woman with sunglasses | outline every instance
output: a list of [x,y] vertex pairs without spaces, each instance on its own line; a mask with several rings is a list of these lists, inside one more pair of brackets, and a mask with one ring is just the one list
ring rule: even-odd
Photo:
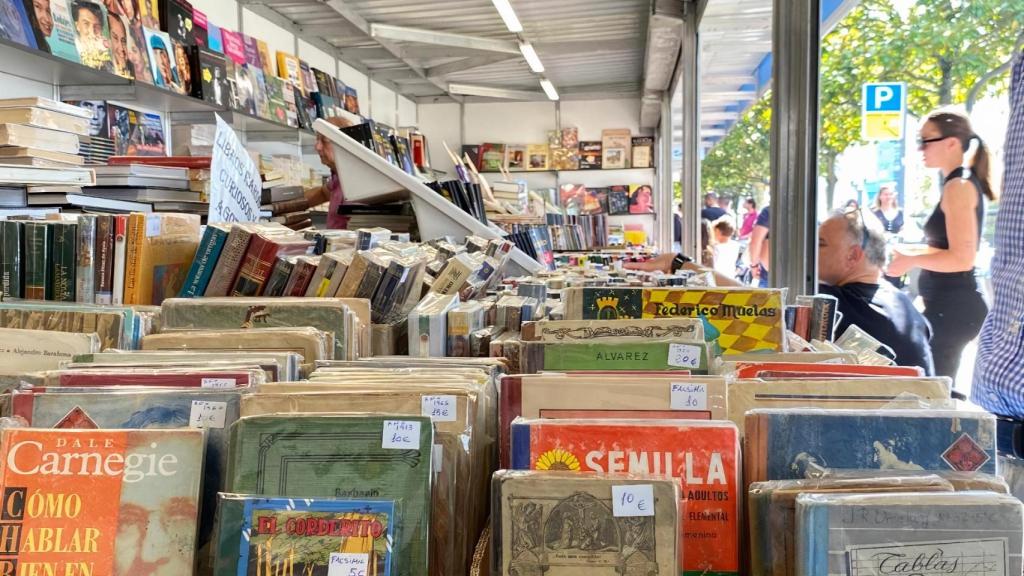
[[924,314],[933,327],[932,347],[936,374],[955,378],[964,346],[978,335],[988,310],[975,277],[974,267],[983,225],[985,199],[996,200],[989,183],[989,154],[980,137],[975,134],[967,117],[956,111],[940,110],[930,114],[922,125],[918,142],[926,167],[940,169],[943,177],[942,195],[938,204],[923,227],[928,249],[918,252],[897,248],[887,271],[890,276],[901,276],[913,268],[922,268],[917,287],[925,306]]

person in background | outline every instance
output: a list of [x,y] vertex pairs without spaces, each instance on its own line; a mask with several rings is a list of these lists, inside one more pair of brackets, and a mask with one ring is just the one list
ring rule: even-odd
[[673,247],[676,252],[681,251],[682,231],[682,203],[676,205],[676,209],[673,213]]
[[726,211],[718,206],[718,197],[716,193],[712,192],[706,194],[704,199],[705,205],[701,212],[701,218],[708,221],[713,222],[726,215]]
[[966,115],[955,111],[939,110],[929,115],[920,128],[919,149],[923,152],[925,167],[941,169],[943,179],[941,199],[923,227],[928,249],[923,251],[897,248],[887,271],[889,276],[901,276],[914,268],[922,268],[918,281],[918,291],[924,302],[924,314],[932,325],[934,336],[931,342],[937,374],[956,378],[963,347],[978,335],[988,310],[975,275],[974,268],[982,231],[986,198],[993,201],[995,197],[989,183],[989,156],[985,145],[973,130]]
[[749,248],[748,252],[751,272],[759,287],[768,287],[768,275],[770,268],[770,250],[769,235],[771,218],[770,213],[770,206],[766,206],[761,211],[756,219],[750,238]]
[[858,201],[854,199],[849,199],[845,205],[845,210],[849,211],[854,210],[858,210],[860,207]]
[[997,415],[997,450],[1002,472],[1015,496],[1024,498],[1024,331],[1021,326],[1024,321],[1024,184],[1024,51],[1017,54],[1012,70],[1010,94],[1010,116],[1004,152],[1005,165],[999,213],[995,226],[995,251],[991,266],[993,304],[980,332],[971,396],[974,403]]
[[891,186],[883,184],[880,188],[872,209],[873,214],[883,225],[886,233],[894,235],[899,234],[904,225],[904,215],[897,202],[896,194]]
[[[342,190],[334,157],[334,145],[325,137],[318,132],[316,142],[316,150],[322,163],[330,169],[330,179],[322,186],[305,190],[305,197],[309,207],[317,206],[328,201],[329,205],[327,215],[327,227],[331,229],[346,229],[349,217],[338,214],[338,209],[344,202],[344,194]],[[351,126],[352,122],[340,117],[332,117],[325,120],[340,128]]]
[[714,263],[713,267],[716,272],[731,278],[735,278],[741,248],[740,243],[733,239],[735,228],[729,218],[724,218],[713,224],[715,242],[713,246],[714,258]]
[[701,261],[702,265],[708,268],[714,268],[715,256],[712,243],[713,234],[711,221],[702,218],[701,223]]
[[748,240],[752,232],[758,216],[757,205],[753,197],[746,197],[743,202],[744,213],[742,219],[739,235],[740,240]]
[[725,211],[726,215],[735,228],[736,224],[736,214],[732,207],[733,198],[719,195],[717,201],[719,208]]

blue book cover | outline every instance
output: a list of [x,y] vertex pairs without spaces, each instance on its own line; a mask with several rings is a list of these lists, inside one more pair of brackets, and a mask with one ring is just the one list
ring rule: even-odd
[[265,574],[307,574],[312,576],[342,574],[358,574],[390,576],[392,551],[395,537],[395,504],[393,500],[365,500],[265,498],[245,495],[221,494],[220,501],[221,515],[218,524],[218,543],[215,565],[217,575],[258,576]]
[[208,36],[207,41],[208,49],[219,54],[223,54],[223,47],[221,31],[220,27],[208,21]]
[[196,254],[187,275],[179,297],[188,298],[200,297],[204,294],[230,230],[214,225],[208,225],[205,231]]
[[28,14],[21,0],[0,0],[0,37],[19,44],[33,48],[37,48],[37,44],[34,31]]
[[763,409],[748,412],[746,421],[748,482],[805,478],[809,468],[949,471],[997,473],[995,446],[995,418],[988,413],[939,410],[849,410]]
[[[75,28],[69,0],[50,0],[50,20],[48,25],[40,32],[46,35],[46,47],[52,55],[77,63],[81,63],[77,46]],[[49,30],[49,34],[45,33]]]

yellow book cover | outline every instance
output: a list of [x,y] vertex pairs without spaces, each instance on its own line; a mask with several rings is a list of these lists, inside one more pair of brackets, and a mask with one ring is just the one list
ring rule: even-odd
[[125,289],[124,304],[145,305],[160,305],[165,298],[176,296],[180,291],[198,247],[200,236],[200,216],[192,214],[175,214],[171,213],[151,214],[134,213],[129,217],[126,256]]
[[274,62],[271,56],[269,48],[266,42],[259,39],[255,39],[263,70],[265,75],[270,76],[276,76],[274,69]]
[[305,93],[306,89],[303,83],[299,59],[295,55],[280,51],[276,52],[277,58],[278,76],[284,79]]
[[762,289],[643,289],[642,306],[642,318],[693,317],[704,318],[712,328],[718,331],[717,340],[725,353],[746,352],[756,350],[782,351],[785,333],[784,304],[784,292],[780,290]]

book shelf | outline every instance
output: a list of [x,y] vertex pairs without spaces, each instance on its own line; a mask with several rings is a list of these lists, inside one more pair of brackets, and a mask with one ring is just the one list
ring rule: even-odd
[[[319,119],[313,124],[315,132],[324,136],[332,143],[339,179],[347,201],[371,204],[407,199],[412,203],[421,235],[426,239],[449,235],[462,238],[468,235],[475,235],[487,238],[504,238],[504,233],[499,229],[482,223],[452,204],[426,185],[422,179],[405,172],[348,136],[326,121]],[[512,275],[538,273],[543,268],[538,262],[517,248],[513,248],[511,255]]]
[[[540,170],[520,170],[508,172],[509,175],[530,174],[541,174],[548,173],[552,174],[571,173],[609,173],[618,172],[641,171],[655,171],[653,166],[648,168],[628,168],[606,169],[584,169]],[[501,174],[500,171],[489,170],[491,171],[480,171],[481,174]]]

